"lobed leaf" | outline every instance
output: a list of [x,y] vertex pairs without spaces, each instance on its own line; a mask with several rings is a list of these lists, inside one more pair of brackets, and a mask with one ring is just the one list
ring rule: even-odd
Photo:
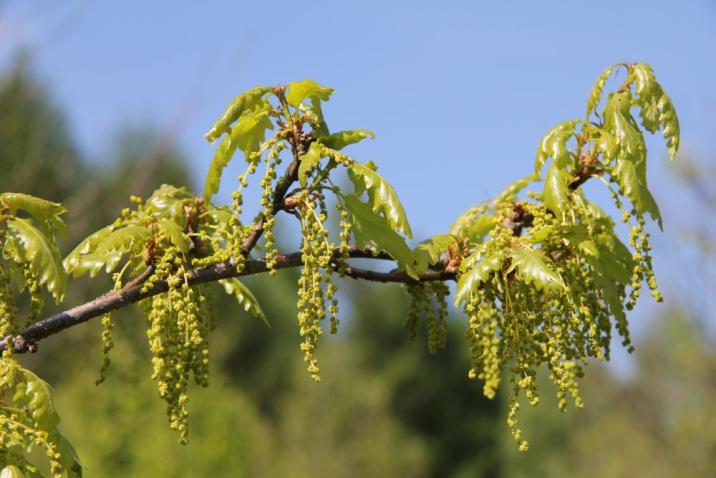
[[[81,241],[65,258],[63,261],[63,265],[68,273],[72,273],[79,267],[83,260],[83,256],[95,250],[99,243],[100,243],[113,231],[113,226],[109,225],[95,232]],[[73,275],[76,277],[79,275]]]
[[258,103],[256,108],[241,116],[238,123],[231,130],[230,134],[223,139],[216,151],[208,170],[204,188],[204,199],[208,202],[212,196],[218,192],[223,171],[232,158],[237,148],[244,152],[248,160],[249,155],[258,151],[261,143],[265,140],[266,130],[274,128],[273,124],[269,118],[267,109],[271,107],[269,103]]
[[454,306],[459,307],[461,303],[469,299],[469,297],[482,283],[487,281],[491,273],[496,272],[501,269],[505,256],[504,251],[498,250],[482,260],[469,257],[466,262],[471,264],[468,270],[460,275],[457,285]]
[[505,188],[496,198],[494,202],[499,203],[515,198],[526,186],[535,181],[539,180],[539,174],[533,173],[512,183]]
[[663,221],[657,203],[642,178],[645,175],[639,174],[637,167],[633,162],[622,159],[617,160],[617,167],[613,170],[613,174],[617,179],[621,189],[637,211],[642,214],[649,213],[652,219],[656,221],[661,229],[663,229]]
[[18,210],[22,210],[28,213],[36,220],[40,223],[48,223],[53,229],[64,232],[65,228],[65,222],[59,217],[67,211],[62,204],[50,201],[26,194],[20,193],[2,193],[0,196],[0,203],[6,204],[9,208],[11,213],[15,214]]
[[367,138],[375,139],[375,135],[372,131],[361,129],[357,130],[350,130],[337,132],[320,138],[320,141],[328,147],[336,150],[340,150],[349,145],[357,143]]
[[307,79],[302,81],[289,83],[287,86],[288,90],[286,95],[286,99],[291,106],[297,107],[306,99],[325,101],[329,99],[334,90],[330,88],[322,86],[310,79]]
[[88,273],[93,278],[103,267],[108,274],[117,267],[125,253],[129,252],[136,241],[146,242],[150,234],[149,228],[135,224],[128,225],[115,229],[110,226],[99,231],[83,241],[65,260],[69,272],[75,277]]
[[558,168],[554,162],[548,170],[545,180],[543,197],[545,206],[549,209],[559,218],[563,220],[568,209],[570,208],[568,183],[570,178],[569,174],[563,170]]
[[15,392],[13,398],[13,402],[27,409],[30,415],[35,422],[38,428],[46,432],[51,433],[58,424],[60,420],[53,403],[49,384],[30,371],[18,366],[17,371],[21,373],[16,377]]
[[457,237],[451,234],[437,234],[423,241],[415,248],[414,253],[421,254],[427,256],[429,264],[436,264],[440,259],[441,255],[448,251],[451,246],[457,246],[458,242]]
[[635,87],[638,98],[633,102],[640,107],[640,114],[644,128],[653,134],[661,128],[667,143],[670,159],[674,159],[679,147],[680,137],[680,128],[678,118],[670,98],[664,91],[662,87],[657,81],[650,65],[642,63],[629,64],[630,76],[635,83]]
[[8,244],[5,249],[10,252],[14,261],[18,263],[25,263],[38,278],[40,284],[45,286],[52,295],[57,303],[61,301],[65,293],[67,277],[61,259],[57,245],[42,232],[31,224],[27,219],[15,218],[7,221],[7,228],[8,234],[7,238]]
[[188,254],[189,250],[189,241],[180,226],[171,220],[163,219],[158,224],[161,231],[165,232],[171,243],[183,254]]
[[251,291],[237,278],[219,280],[219,282],[224,288],[227,294],[234,296],[241,307],[255,317],[262,320],[269,327],[269,323],[258,301]]
[[551,157],[560,168],[563,168],[572,160],[573,154],[568,150],[566,142],[575,134],[575,128],[582,120],[571,120],[559,124],[553,128],[545,135],[540,143],[536,156],[535,165],[535,173],[539,175],[543,166],[547,159]]
[[406,235],[409,239],[412,237],[412,232],[402,205],[393,187],[381,176],[375,171],[369,167],[360,163],[354,162],[349,169],[359,178],[360,178],[368,191],[372,204],[373,211],[377,213],[382,212],[387,220],[391,228]]
[[356,195],[347,195],[345,199],[345,205],[351,216],[352,229],[358,248],[369,246],[373,247],[379,252],[386,252],[397,262],[400,268],[404,270],[412,277],[417,279],[420,271],[412,251],[403,238],[391,227],[386,218],[380,215],[369,204],[363,203]]
[[586,115],[586,119],[589,120],[590,115],[596,108],[600,102],[605,84],[611,74],[618,65],[613,65],[608,68],[597,78],[588,98]]
[[242,115],[244,111],[251,109],[263,101],[263,97],[272,90],[271,88],[260,86],[254,88],[243,93],[235,98],[227,107],[221,117],[205,135],[205,137],[211,144],[224,133],[230,130],[232,124]]
[[313,168],[316,167],[325,156],[324,151],[324,147],[321,143],[313,142],[306,153],[300,157],[300,162],[298,172],[298,178],[300,183],[303,187],[307,186],[307,182],[308,176]]
[[549,265],[551,261],[539,251],[522,247],[524,248],[516,248],[511,251],[511,255],[512,263],[507,272],[517,269],[517,276],[523,281],[536,287],[541,290],[558,290],[566,287],[560,274]]

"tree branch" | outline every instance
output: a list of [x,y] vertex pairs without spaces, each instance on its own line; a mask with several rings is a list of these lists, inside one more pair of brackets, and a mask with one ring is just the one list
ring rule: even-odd
[[[168,291],[169,287],[166,280],[159,280],[151,288],[144,290],[143,282],[152,274],[150,267],[139,276],[118,290],[111,291],[91,301],[72,308],[37,322],[25,328],[19,335],[7,337],[0,342],[0,350],[4,350],[10,342],[16,352],[34,352],[36,343],[45,338],[115,310]],[[251,259],[246,261],[244,268],[240,273],[230,261],[190,271],[187,275],[187,282],[191,285],[213,282],[223,279],[260,274],[268,271],[265,261]],[[417,280],[400,271],[380,272],[348,266],[344,269],[345,275],[354,278],[382,282],[392,282],[414,284],[430,281],[455,279],[455,273],[437,272],[425,273]],[[277,256],[275,268],[281,269],[303,266],[300,251],[289,254]],[[386,260],[394,260],[384,252],[374,255],[371,250],[352,248],[349,252],[349,258],[360,258]],[[337,260],[340,256],[338,249],[334,253]]]
[[[38,341],[112,311],[168,291],[169,287],[166,280],[159,280],[151,288],[144,290],[143,284],[151,275],[154,269],[150,266],[121,289],[109,292],[93,300],[37,322],[27,327],[17,336],[9,336],[0,341],[0,351],[4,350],[10,342],[17,353],[34,352]],[[349,266],[340,268],[335,263],[334,268],[348,277],[385,283],[390,282],[410,284],[417,284],[425,282],[455,280],[457,273],[438,270],[422,274],[416,279],[401,271],[381,272]],[[269,271],[264,260],[248,259],[242,271],[238,272],[234,263],[230,261],[190,271],[187,276],[187,281],[191,285],[213,282],[223,279],[259,274]],[[285,208],[285,195],[292,184],[296,181],[300,160],[295,156],[284,175],[277,183],[273,198],[272,211],[274,215]],[[258,242],[264,231],[265,217],[258,220],[254,229],[243,243],[244,253],[247,257]],[[276,256],[275,270],[302,266],[301,252]],[[349,251],[349,258],[366,258],[394,261],[387,253],[374,254],[368,249],[359,249],[353,246]],[[574,191],[600,171],[582,168],[567,186]],[[511,226],[518,236],[523,227],[530,227],[530,222],[522,210],[516,210]],[[341,256],[336,248],[333,255],[337,259]]]

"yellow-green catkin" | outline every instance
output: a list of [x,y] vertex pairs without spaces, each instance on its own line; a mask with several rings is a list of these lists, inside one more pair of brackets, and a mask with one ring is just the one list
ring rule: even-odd
[[301,214],[303,234],[301,249],[301,254],[303,266],[298,283],[298,300],[297,304],[298,312],[299,331],[303,340],[300,346],[310,375],[315,381],[320,381],[320,371],[315,353],[319,337],[323,334],[320,322],[326,315],[326,306],[322,283],[327,280],[331,305],[331,329],[335,330],[337,326],[337,317],[332,317],[337,311],[337,302],[335,302],[335,289],[330,281],[331,264],[333,257],[333,248],[328,239],[328,232],[324,225],[327,218],[325,210],[325,203],[319,198],[303,193],[302,202],[299,208]]
[[409,311],[402,325],[408,330],[410,340],[414,340],[417,334],[417,329],[421,316],[426,317],[427,343],[429,351],[432,355],[446,346],[447,338],[447,317],[448,313],[447,298],[449,291],[448,287],[440,282],[410,284],[405,286],[411,297],[411,303]]
[[152,280],[165,279],[169,287],[168,292],[146,299],[143,304],[147,321],[147,336],[152,357],[152,379],[156,381],[160,397],[167,403],[167,411],[170,427],[178,432],[180,443],[186,443],[188,439],[188,386],[190,375],[193,374],[195,382],[202,386],[208,386],[209,357],[208,336],[215,324],[215,320],[207,290],[202,286],[191,286],[188,281],[188,275],[185,263],[186,259],[160,231],[157,242],[159,251],[155,261],[155,272]]
[[275,237],[273,231],[275,223],[275,216],[273,213],[273,195],[274,181],[276,178],[276,167],[281,164],[280,154],[286,143],[281,142],[271,148],[265,159],[266,167],[266,172],[261,181],[262,195],[260,203],[263,208],[262,214],[263,220],[263,233],[265,240],[265,259],[267,268],[273,277],[276,273],[276,257],[278,253],[275,242]]
[[[4,268],[2,263],[0,263],[0,336],[4,337],[13,332],[14,326],[14,320],[18,312],[14,296],[8,271]],[[5,350],[11,350],[10,346]]]

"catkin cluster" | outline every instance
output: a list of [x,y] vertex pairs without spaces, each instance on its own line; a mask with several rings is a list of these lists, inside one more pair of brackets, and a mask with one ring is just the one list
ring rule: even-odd
[[[315,381],[320,381],[320,371],[315,353],[319,338],[322,334],[321,322],[326,316],[326,302],[329,302],[330,326],[331,333],[335,333],[338,325],[338,305],[335,286],[332,281],[333,263],[333,246],[329,239],[329,235],[324,223],[327,219],[326,205],[322,197],[317,195],[309,195],[304,193],[299,208],[302,224],[303,241],[301,247],[301,254],[303,266],[298,283],[298,313],[299,331],[302,338],[301,349],[304,353],[304,359],[308,366],[308,372]],[[324,283],[326,287],[325,296],[323,289]]]
[[409,312],[403,324],[408,331],[410,339],[415,339],[420,318],[425,316],[426,324],[428,350],[432,355],[445,347],[447,340],[447,333],[448,329],[447,322],[448,310],[447,297],[450,293],[447,285],[441,282],[425,283],[406,285],[407,290],[411,297],[411,302]]
[[[565,286],[552,288],[538,287],[527,279],[506,258],[480,285],[463,305],[468,319],[467,336],[471,351],[470,378],[482,380],[485,396],[493,398],[501,379],[501,371],[506,367],[513,390],[509,400],[508,424],[521,450],[528,449],[517,421],[520,397],[524,396],[532,406],[540,403],[535,377],[539,368],[545,366],[556,389],[559,408],[565,409],[569,396],[577,408],[583,405],[577,382],[590,358],[609,359],[612,329],[616,328],[627,347],[631,344],[625,312],[636,302],[642,281],[646,281],[658,299],[649,253],[648,235],[644,230],[644,219],[636,215],[636,225],[631,227],[630,242],[633,253],[629,253],[613,233],[614,224],[594,204],[577,200],[575,222],[566,225],[540,203],[506,201],[495,206],[494,225],[489,240],[480,245],[484,257],[496,251],[505,251],[505,257],[509,257],[509,251],[528,247],[545,256],[551,268],[559,274]],[[522,217],[529,217],[528,232],[515,234],[514,211],[519,209]]]
[[166,280],[170,291],[145,300],[142,304],[146,317],[148,342],[152,357],[153,370],[152,379],[156,381],[160,397],[166,401],[170,427],[178,431],[181,443],[186,443],[188,431],[187,425],[188,415],[187,407],[189,378],[192,374],[196,383],[202,386],[208,386],[209,351],[208,346],[208,335],[216,324],[209,294],[202,286],[189,286],[184,256],[164,237],[160,233],[157,242],[162,252],[156,256],[155,272],[145,287],[150,287],[156,280]]

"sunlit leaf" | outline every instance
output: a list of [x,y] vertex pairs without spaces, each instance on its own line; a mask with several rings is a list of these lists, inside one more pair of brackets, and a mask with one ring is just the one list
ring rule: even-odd
[[321,143],[313,142],[306,153],[300,157],[300,161],[298,173],[298,178],[301,185],[305,187],[307,183],[308,176],[311,170],[318,165],[324,156],[324,147]]
[[231,126],[241,115],[245,111],[251,109],[261,102],[264,96],[272,90],[268,87],[258,86],[236,97],[227,107],[222,116],[205,135],[205,138],[212,143],[224,133],[230,130]]
[[20,193],[2,193],[0,196],[0,204],[3,203],[9,207],[10,213],[15,214],[18,210],[22,210],[30,214],[34,219],[40,223],[47,222],[55,230],[64,232],[65,228],[65,222],[59,217],[67,211],[62,204],[50,201],[26,194]]
[[516,248],[511,251],[511,255],[512,263],[508,272],[516,269],[517,275],[521,280],[536,287],[541,290],[558,290],[566,287],[560,274],[549,265],[551,261],[539,251],[522,247],[524,248]]
[[611,75],[617,65],[613,65],[608,68],[597,78],[588,98],[587,106],[586,119],[588,120],[591,114],[596,108],[601,100],[603,89],[609,76]]
[[567,142],[574,134],[576,125],[582,120],[571,120],[559,124],[553,128],[545,135],[540,143],[536,156],[535,165],[535,173],[539,175],[543,166],[547,159],[551,157],[560,168],[564,168],[570,161],[573,157],[573,153],[568,150],[567,146]]
[[181,227],[174,222],[163,218],[159,223],[161,230],[166,233],[172,244],[183,254],[188,254],[189,250],[189,242]]
[[232,127],[229,135],[225,136],[216,151],[209,168],[205,182],[204,191],[205,202],[218,192],[223,171],[232,158],[237,148],[244,152],[247,158],[250,154],[258,151],[261,143],[265,138],[266,130],[273,129],[273,124],[269,118],[267,109],[271,106],[267,104],[258,103],[256,108],[249,111],[240,117],[238,123]]
[[413,277],[417,278],[416,262],[411,249],[406,243],[404,238],[395,232],[384,217],[376,213],[371,205],[364,203],[357,197],[349,194],[345,199],[345,205],[351,216],[352,230],[355,237],[357,246],[361,248],[368,246],[374,247],[379,252],[384,251],[396,260],[400,267]]
[[513,199],[528,185],[533,182],[539,180],[539,174],[533,173],[510,184],[496,197],[495,202],[498,203],[512,199]]
[[300,104],[307,98],[315,100],[327,101],[330,97],[334,90],[330,88],[322,86],[310,79],[307,79],[302,81],[289,83],[287,85],[288,91],[286,95],[286,99],[290,105],[296,107]]
[[356,162],[351,167],[352,172],[362,180],[371,197],[373,212],[383,212],[391,228],[406,235],[408,238],[412,237],[412,232],[402,205],[393,187],[381,176],[376,172],[367,166]]
[[463,302],[469,299],[470,295],[477,290],[480,284],[488,280],[490,274],[499,270],[502,266],[505,255],[504,251],[499,250],[481,260],[470,260],[471,265],[469,269],[460,275],[456,290],[455,301],[455,305],[458,306]]
[[62,300],[66,287],[66,272],[62,264],[60,255],[56,244],[41,231],[35,227],[27,220],[20,218],[15,218],[7,222],[8,240],[11,244],[10,249],[16,263],[27,263],[31,270],[38,278],[40,284],[44,285],[58,303]]
[[440,259],[441,255],[448,251],[450,247],[458,245],[457,238],[451,234],[437,234],[423,241],[416,247],[415,251],[417,252],[426,254],[429,259],[429,264],[436,264]]
[[360,129],[361,130],[352,130],[336,132],[320,139],[322,143],[328,147],[336,150],[340,150],[349,145],[357,143],[367,138],[375,139],[375,135],[372,131]]
[[556,164],[552,164],[547,172],[544,184],[544,191],[543,195],[545,206],[553,212],[560,219],[564,218],[566,211],[570,208],[568,184],[570,177],[565,171],[557,168]]

